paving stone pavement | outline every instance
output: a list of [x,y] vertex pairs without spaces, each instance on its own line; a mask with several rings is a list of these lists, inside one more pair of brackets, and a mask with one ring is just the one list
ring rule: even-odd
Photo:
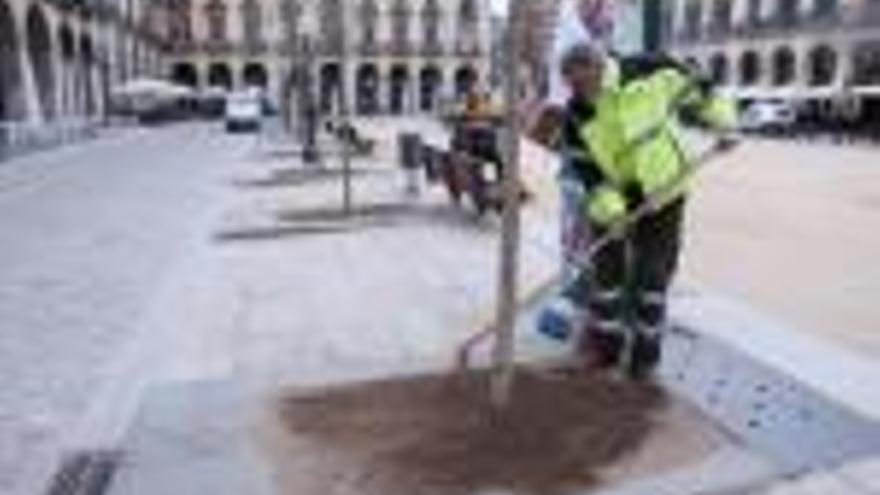
[[[130,167],[122,170],[86,164],[68,174],[40,173],[37,185],[10,189],[9,201],[0,192],[0,211],[13,204],[32,209],[27,222],[13,215],[11,206],[0,220],[4,232],[24,232],[22,244],[2,242],[2,273],[23,295],[7,308],[0,297],[0,315],[18,318],[19,337],[0,336],[0,352],[20,357],[14,366],[0,361],[3,382],[23,381],[0,406],[4,424],[12,425],[16,442],[42,446],[30,454],[21,444],[0,466],[22,466],[15,457],[48,459],[63,443],[112,443],[127,425],[144,394],[176,383],[205,380],[232,380],[250,390],[270,390],[280,385],[303,385],[450,366],[454,347],[491,314],[497,263],[497,221],[478,221],[448,206],[441,190],[433,189],[414,199],[403,196],[403,175],[393,167],[395,132],[420,128],[435,141],[445,141],[442,132],[432,123],[377,120],[363,124],[363,129],[384,142],[376,159],[356,164],[369,172],[358,175],[354,190],[356,205],[392,205],[385,212],[342,222],[326,211],[339,211],[342,186],[331,174],[317,179],[286,173],[301,167],[291,155],[253,153],[251,140],[221,138],[202,127],[139,137],[134,143],[102,149]],[[530,153],[526,169],[530,185],[540,192],[525,214],[526,232],[523,248],[523,285],[530,285],[552,274],[558,260],[551,160]],[[45,266],[35,262],[59,251],[68,253]],[[865,467],[852,477],[872,479],[874,472]],[[35,362],[49,363],[32,375],[27,365]],[[63,283],[51,283],[57,273],[71,273]],[[74,220],[95,218],[84,231]],[[30,335],[33,328],[49,328],[53,333]],[[319,220],[303,221],[303,212],[312,212]],[[63,311],[80,300],[83,310]],[[20,470],[6,479],[23,478]],[[116,191],[101,201],[103,191]],[[72,424],[73,435],[62,434]]]
[[118,360],[137,342],[151,337],[140,333],[139,322],[155,296],[196,241],[194,235],[218,205],[220,185],[228,171],[251,146],[250,142],[227,138],[214,129],[196,124],[152,131],[134,130],[94,142],[39,153],[0,164],[0,375],[0,494],[13,495],[39,493],[47,476],[105,385],[120,378],[112,374]]

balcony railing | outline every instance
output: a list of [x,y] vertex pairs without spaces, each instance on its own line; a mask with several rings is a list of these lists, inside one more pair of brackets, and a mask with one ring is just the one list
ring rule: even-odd
[[252,39],[244,42],[240,44],[240,51],[245,54],[251,56],[255,56],[265,54],[269,49],[269,44],[265,41],[261,39]]
[[389,55],[403,57],[408,56],[413,54],[413,47],[412,43],[408,40],[404,39],[398,39],[400,40],[395,40],[388,44],[388,48],[387,51]]
[[430,57],[435,57],[442,56],[445,51],[441,43],[437,39],[432,41],[426,41],[422,44],[421,48],[421,52],[423,56]]

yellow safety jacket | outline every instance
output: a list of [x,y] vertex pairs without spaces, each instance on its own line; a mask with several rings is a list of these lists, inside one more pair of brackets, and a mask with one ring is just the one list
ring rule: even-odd
[[[675,186],[674,182],[681,179],[683,170],[690,166],[689,157],[683,146],[678,113],[685,108],[695,111],[699,119],[709,126],[722,129],[732,127],[736,119],[736,109],[732,101],[703,91],[690,76],[678,69],[664,68],[647,77],[627,83],[606,84],[594,103],[594,115],[580,127],[580,133],[604,179],[604,183],[589,196],[588,212],[593,220],[603,224],[609,224],[627,213],[627,204],[624,190],[637,186],[645,197]],[[670,201],[685,193],[688,184],[681,184],[665,201]]]

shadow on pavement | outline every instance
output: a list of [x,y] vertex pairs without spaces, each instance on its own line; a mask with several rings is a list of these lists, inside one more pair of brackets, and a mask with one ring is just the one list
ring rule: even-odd
[[[293,187],[325,181],[341,180],[344,172],[338,168],[319,168],[280,168],[272,170],[264,177],[252,179],[233,179],[233,185],[240,188],[253,188],[257,189],[264,188]],[[355,178],[363,176],[384,173],[380,170],[359,167],[351,169],[351,176]]]
[[351,233],[367,229],[411,227],[420,225],[424,226],[467,231],[482,235],[490,235],[496,232],[497,221],[491,216],[477,218],[473,215],[446,205],[422,205],[403,203],[378,203],[370,205],[360,205],[347,214],[339,206],[277,212],[275,216],[275,222],[262,226],[246,226],[222,231],[215,236],[217,242],[264,241],[314,235],[327,235]]

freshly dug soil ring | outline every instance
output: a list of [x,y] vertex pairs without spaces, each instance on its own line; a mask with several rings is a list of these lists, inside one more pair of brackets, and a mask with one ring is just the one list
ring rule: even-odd
[[[628,457],[639,457],[645,440],[668,419],[669,401],[658,388],[648,385],[612,381],[606,378],[578,376],[548,379],[525,373],[518,374],[512,402],[504,411],[494,411],[487,402],[489,374],[482,372],[453,377],[421,376],[359,384],[284,397],[280,404],[280,428],[273,434],[282,494],[301,495],[359,494],[370,495],[468,495],[488,488],[546,495],[599,485],[606,477],[601,471]],[[686,438],[677,440],[678,433],[661,435],[659,441],[669,452],[662,452],[641,464],[673,463],[684,458],[698,459],[712,449],[703,421],[697,416],[693,424],[681,426]],[[631,468],[619,472],[624,477],[634,474]]]

